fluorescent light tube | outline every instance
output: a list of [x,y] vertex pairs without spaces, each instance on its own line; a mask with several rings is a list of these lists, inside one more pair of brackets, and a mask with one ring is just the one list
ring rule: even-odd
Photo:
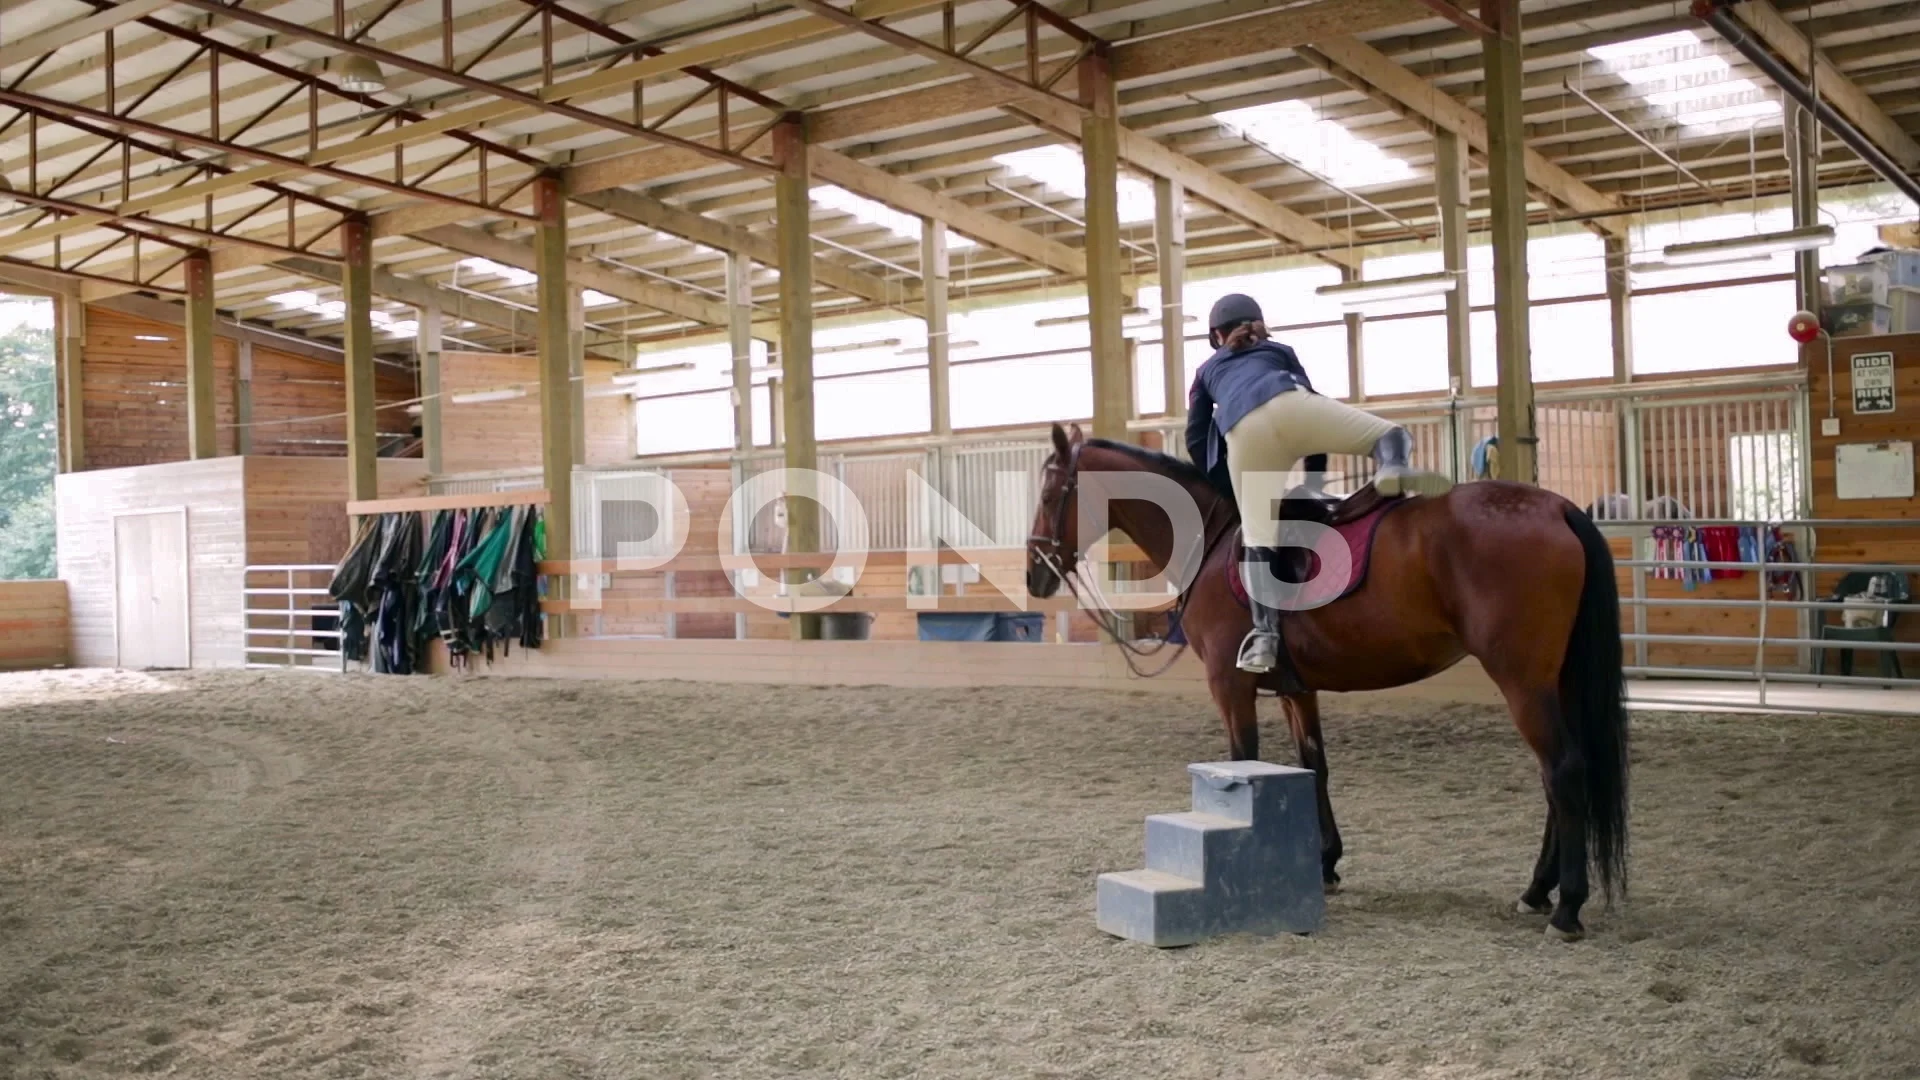
[[615,385],[624,386],[639,382],[647,376],[659,373],[694,369],[696,365],[691,361],[631,369],[611,375],[610,380]]
[[1316,288],[1317,295],[1333,298],[1350,309],[1387,301],[1437,296],[1452,292],[1458,287],[1459,275],[1451,270],[1399,278],[1335,284]]
[[1744,257],[1750,258],[1811,250],[1833,244],[1836,232],[1831,226],[1820,225],[1811,227],[1745,237],[1683,243],[1668,245],[1663,252],[1664,260],[1669,264],[1686,265],[1724,261]]
[[528,393],[524,387],[507,387],[496,389],[455,394],[448,397],[451,404],[469,404],[508,400],[525,397]]

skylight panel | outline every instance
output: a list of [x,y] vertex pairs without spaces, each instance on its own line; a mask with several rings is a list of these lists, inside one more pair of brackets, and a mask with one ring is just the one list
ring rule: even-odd
[[266,298],[269,302],[288,309],[306,309],[319,303],[319,295],[307,290],[293,290],[271,295]]
[[[343,300],[321,300],[317,294],[309,290],[292,290],[267,296],[267,301],[289,311],[303,311],[333,319],[345,319],[346,306]],[[375,309],[368,312],[368,318],[375,328],[386,334],[404,337],[417,336],[418,321],[410,319],[399,319],[387,312]]]
[[488,259],[477,257],[469,257],[461,260],[458,266],[478,273],[496,276],[506,279],[513,286],[528,286],[537,282],[539,276],[532,272],[498,263]]
[[1344,188],[1367,188],[1411,179],[1412,169],[1406,162],[1387,153],[1369,141],[1356,137],[1338,122],[1323,118],[1311,105],[1301,101],[1286,101],[1217,113],[1214,118],[1230,129],[1304,169]]
[[1783,112],[1777,98],[1752,80],[1739,76],[1718,50],[1692,31],[1683,30],[1627,42],[1590,48],[1587,53],[1636,90],[1646,104],[1668,115],[1689,134],[1713,134],[1778,123]]
[[591,289],[584,289],[582,295],[582,304],[587,307],[598,307],[621,302],[619,298]]
[[[863,223],[887,229],[896,236],[918,242],[921,237],[920,219],[854,193],[835,185],[820,185],[810,189],[811,200],[820,206],[846,214]],[[948,245],[950,250],[974,245],[974,241],[957,233],[949,232]]]
[[[1075,149],[1058,145],[1049,145],[997,155],[993,160],[998,164],[1033,180],[1050,189],[1078,200],[1086,198],[1085,167],[1081,154]],[[1117,184],[1120,221],[1127,223],[1151,222],[1155,216],[1154,197],[1151,187],[1144,182],[1122,175]]]

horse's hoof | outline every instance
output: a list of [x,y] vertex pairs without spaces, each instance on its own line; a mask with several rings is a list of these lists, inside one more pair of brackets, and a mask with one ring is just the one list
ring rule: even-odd
[[1323,882],[1323,894],[1330,896],[1340,893],[1342,889],[1342,883],[1337,879]]
[[1545,929],[1546,936],[1550,939],[1570,943],[1579,941],[1585,937],[1584,929],[1564,930],[1549,923]]
[[1537,906],[1532,905],[1523,899],[1517,902],[1515,909],[1518,914],[1525,915],[1546,915],[1550,913],[1550,905],[1544,904]]

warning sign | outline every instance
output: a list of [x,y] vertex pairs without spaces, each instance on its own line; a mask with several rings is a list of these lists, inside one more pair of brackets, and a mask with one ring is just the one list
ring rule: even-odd
[[1852,363],[1853,412],[1857,414],[1886,413],[1895,411],[1893,354],[1889,352],[1854,354]]

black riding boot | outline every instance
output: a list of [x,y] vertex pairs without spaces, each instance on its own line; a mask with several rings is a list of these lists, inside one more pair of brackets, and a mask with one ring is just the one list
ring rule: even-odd
[[1245,552],[1242,567],[1242,577],[1247,590],[1254,627],[1243,640],[1237,659],[1237,668],[1257,675],[1269,672],[1277,665],[1280,645],[1280,611],[1261,602],[1263,575],[1273,574],[1277,562],[1274,549],[1248,548]]
[[1405,428],[1397,427],[1379,438],[1372,449],[1372,455],[1378,467],[1374,480],[1375,489],[1385,496],[1412,495],[1440,495],[1450,489],[1453,481],[1441,474],[1416,470],[1409,464],[1414,445],[1411,433]]

